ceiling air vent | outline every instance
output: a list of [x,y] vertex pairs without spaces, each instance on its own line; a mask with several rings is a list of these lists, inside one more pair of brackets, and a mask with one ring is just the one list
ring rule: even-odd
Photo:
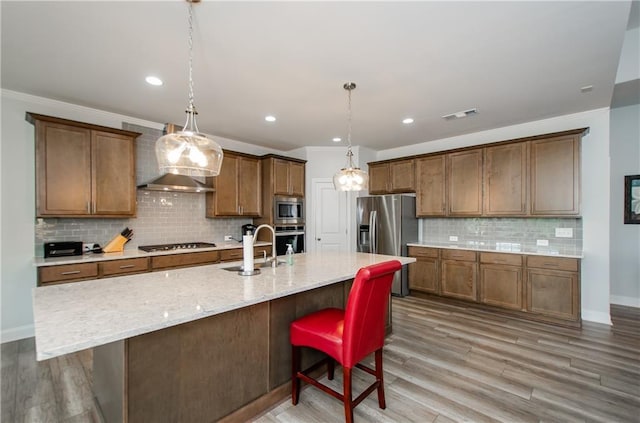
[[442,116],[443,119],[447,120],[451,120],[463,118],[473,115],[477,114],[478,113],[477,108],[473,108],[463,111],[457,112]]

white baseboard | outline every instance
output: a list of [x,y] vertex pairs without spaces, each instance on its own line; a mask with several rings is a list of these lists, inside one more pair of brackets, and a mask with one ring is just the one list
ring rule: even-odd
[[29,324],[31,325],[26,325],[15,328],[8,329],[2,330],[1,337],[1,343],[9,342],[27,338],[35,336],[34,324]]
[[583,321],[588,321],[592,322],[605,324],[612,325],[612,322],[609,313],[603,313],[605,312],[587,310],[583,309],[581,312],[581,316]]
[[610,303],[613,304],[633,307],[640,308],[640,298],[624,296],[611,295],[610,298]]

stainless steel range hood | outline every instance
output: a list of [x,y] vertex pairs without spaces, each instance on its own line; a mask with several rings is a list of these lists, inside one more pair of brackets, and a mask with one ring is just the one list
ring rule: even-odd
[[137,187],[139,189],[157,191],[166,191],[181,192],[196,193],[215,192],[214,188],[188,176],[172,174],[165,174]]

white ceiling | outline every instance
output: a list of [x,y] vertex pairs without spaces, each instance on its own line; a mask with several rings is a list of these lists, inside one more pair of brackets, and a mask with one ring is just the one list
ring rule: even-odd
[[[200,131],[284,151],[302,146],[328,146],[334,136],[347,137],[347,94],[342,83],[354,80],[358,87],[353,93],[353,144],[380,150],[602,107],[609,107],[630,6],[628,1],[508,2],[226,2],[206,0],[194,6],[194,88]],[[92,1],[2,2],[2,88],[51,98],[157,122],[183,123],[188,91],[188,7],[185,1],[96,2]],[[446,121],[440,116],[476,107],[480,114],[465,119]],[[143,79],[153,73],[166,82],[161,88],[147,85]],[[266,114],[277,115],[278,121],[270,124],[263,120]],[[402,125],[402,118],[414,117],[414,125]],[[580,87],[593,85],[593,91],[582,95]]]

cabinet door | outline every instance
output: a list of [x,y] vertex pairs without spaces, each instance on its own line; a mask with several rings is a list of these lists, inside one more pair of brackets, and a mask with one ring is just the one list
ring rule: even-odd
[[480,301],[485,304],[511,309],[522,310],[523,276],[523,267],[518,267],[493,264],[480,264]]
[[273,166],[274,166],[274,170],[273,174],[274,178],[274,195],[290,195],[290,173],[289,162],[285,160],[279,159],[274,159]]
[[447,260],[442,260],[441,295],[467,300],[477,301],[477,266],[475,262]]
[[92,164],[92,171],[93,177],[92,182],[93,192],[92,211],[94,215],[107,216],[134,216],[136,211],[135,160],[134,140],[130,136],[98,131],[92,131],[91,138]]
[[415,175],[414,164],[414,160],[402,160],[389,163],[390,185],[390,192],[395,193],[415,192],[415,183],[414,179]]
[[220,173],[213,180],[215,192],[207,194],[207,217],[224,216],[235,216],[239,215],[238,195],[238,175],[239,157],[229,153],[225,153]]
[[527,191],[526,187],[527,177],[527,143],[518,143],[485,148],[484,177],[484,205],[483,209],[484,215],[497,216],[503,215],[514,216],[525,215],[527,211]]
[[435,216],[444,216],[446,213],[446,196],[445,183],[446,155],[440,155],[416,159],[416,217]]
[[553,317],[576,321],[580,320],[579,303],[578,273],[534,268],[529,268],[527,272],[527,311]]
[[482,149],[477,149],[448,154],[448,199],[449,215],[458,216],[479,216],[482,212]]
[[290,195],[298,197],[304,197],[305,191],[305,163],[291,162],[289,163],[290,169]]
[[417,261],[408,265],[408,280],[410,289],[423,292],[437,294],[439,293],[439,269],[440,263],[437,258],[420,257],[416,257]]
[[244,216],[255,216],[257,217],[261,215],[261,164],[259,159],[254,159],[240,156],[238,166],[238,202],[240,206],[240,214]]
[[547,139],[531,141],[530,145],[531,211],[531,215],[580,215],[580,136],[566,136]]
[[384,194],[388,193],[389,177],[389,163],[383,163],[381,164],[373,164],[369,165],[369,194]]
[[42,121],[36,121],[36,161],[37,183],[37,216],[78,216],[91,214],[91,133],[89,129]]

